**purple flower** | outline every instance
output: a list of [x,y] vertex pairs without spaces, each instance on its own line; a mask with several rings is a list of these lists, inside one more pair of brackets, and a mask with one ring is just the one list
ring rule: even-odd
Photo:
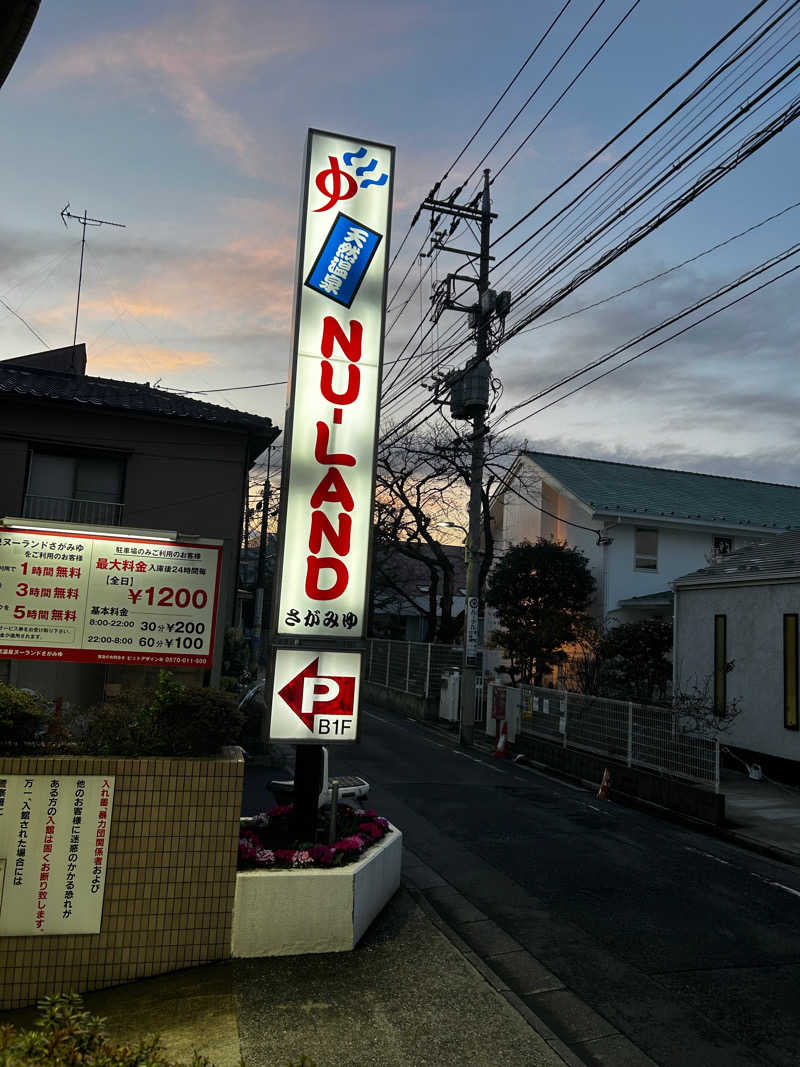
[[292,812],[293,805],[289,804],[290,805],[278,805],[270,809],[267,814],[269,818],[279,818],[287,816]]

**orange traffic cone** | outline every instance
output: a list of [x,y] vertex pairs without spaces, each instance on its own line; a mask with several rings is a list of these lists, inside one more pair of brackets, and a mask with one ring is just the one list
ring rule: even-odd
[[610,770],[605,767],[599,790],[596,795],[600,799],[609,799],[611,780]]
[[500,725],[499,732],[496,744],[496,748],[493,756],[501,758],[509,758],[509,753],[507,745],[507,724],[506,720],[501,720]]

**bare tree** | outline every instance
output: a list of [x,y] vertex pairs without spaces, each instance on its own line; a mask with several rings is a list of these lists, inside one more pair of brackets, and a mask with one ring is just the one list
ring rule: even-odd
[[[673,694],[673,706],[682,730],[686,733],[709,737],[714,737],[729,732],[735,721],[744,710],[738,698],[725,702],[723,707],[718,706],[714,696],[712,675],[700,679],[696,678],[691,679],[687,689],[678,689]],[[735,661],[730,661],[725,664],[725,673],[730,673],[735,668]]]
[[[444,418],[435,418],[424,430],[411,435],[386,435],[389,441],[379,449],[378,459],[376,516],[378,544],[376,559],[389,558],[396,552],[422,563],[429,573],[428,634],[435,634],[437,640],[450,642],[461,632],[462,620],[453,616],[454,582],[453,565],[443,545],[442,523],[455,523],[466,529],[471,465],[471,442]],[[496,443],[489,437],[486,443],[487,461],[482,489],[482,559],[479,577],[481,597],[494,559],[494,541],[489,504],[494,492],[503,482],[507,470],[519,450],[519,443],[514,441]],[[391,584],[391,568],[378,563],[376,572]]]

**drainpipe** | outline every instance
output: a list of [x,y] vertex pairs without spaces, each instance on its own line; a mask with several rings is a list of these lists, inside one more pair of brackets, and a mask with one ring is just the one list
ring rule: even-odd
[[672,674],[672,688],[673,702],[677,691],[678,678],[677,666],[678,662],[677,649],[677,635],[678,631],[677,626],[678,590],[673,584],[673,651]]

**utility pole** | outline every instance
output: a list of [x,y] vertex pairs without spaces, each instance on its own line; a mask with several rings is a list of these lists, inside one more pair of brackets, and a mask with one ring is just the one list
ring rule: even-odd
[[76,343],[79,313],[84,258],[86,226],[112,226],[118,228],[126,228],[125,224],[106,220],[89,218],[85,208],[83,217],[69,213],[70,202],[68,202],[60,214],[65,227],[68,228],[68,218],[77,221],[82,225],[82,237],[75,320],[73,340],[73,371],[74,369],[74,355],[76,347]]
[[[478,222],[480,226],[480,250],[478,254],[443,244],[444,234],[433,247],[478,259],[478,277],[451,273],[445,278],[443,291],[435,299],[434,317],[446,309],[465,311],[470,315],[470,324],[475,328],[476,354],[463,368],[448,375],[444,382],[450,391],[451,414],[455,418],[471,421],[472,432],[469,439],[471,448],[469,513],[468,525],[466,595],[464,615],[464,645],[459,742],[467,747],[473,744],[475,713],[475,688],[478,651],[480,577],[482,557],[482,496],[485,436],[487,432],[485,418],[488,405],[490,373],[489,361],[492,317],[496,315],[503,323],[511,305],[511,292],[496,294],[489,286],[491,220],[497,216],[491,212],[490,193],[490,170],[483,171],[483,187],[478,208],[476,200],[466,207],[460,207],[449,201],[424,200],[423,207],[437,214],[446,214]],[[478,301],[468,307],[458,303],[455,294],[455,282],[466,282],[476,286]]]
[[269,504],[270,496],[270,474],[271,446],[269,446],[268,454],[267,473],[262,490],[261,513],[261,522],[257,568],[251,650],[251,659],[255,667],[255,675],[263,658],[262,651],[263,608],[264,604],[264,590],[266,578],[266,566]]

